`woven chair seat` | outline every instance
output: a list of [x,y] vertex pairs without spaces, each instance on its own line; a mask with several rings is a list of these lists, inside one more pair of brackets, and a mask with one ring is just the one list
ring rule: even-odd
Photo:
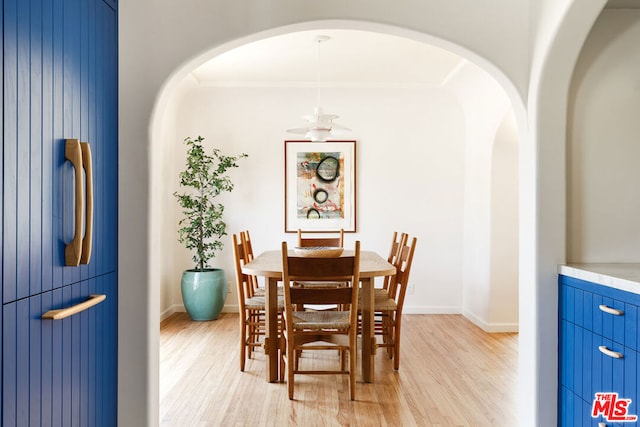
[[[386,290],[384,293],[374,293],[374,311],[384,311],[395,310],[398,308],[397,303],[394,299],[388,297]],[[361,295],[359,295],[359,306],[362,306]]]
[[393,299],[389,298],[385,295],[386,296],[379,298],[377,295],[374,300],[374,311],[390,311],[397,310],[398,306],[397,307],[397,302]]
[[350,326],[350,311],[304,311],[294,312],[293,319],[293,325],[295,330],[312,330],[316,331],[325,330],[348,330]]
[[[264,287],[259,287],[255,289],[254,290],[254,296],[257,297],[264,297],[266,292]],[[277,289],[277,294],[279,297],[284,295],[284,290],[282,286],[278,286]]]
[[[245,305],[247,309],[259,309],[264,310],[266,305],[266,301],[264,296],[255,296],[250,298],[245,299]],[[278,309],[282,309],[284,306],[284,298],[278,295],[277,301],[277,305]]]

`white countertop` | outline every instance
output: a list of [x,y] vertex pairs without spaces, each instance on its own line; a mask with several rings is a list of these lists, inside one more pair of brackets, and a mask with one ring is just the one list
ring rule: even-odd
[[640,294],[640,263],[591,263],[577,264],[559,265],[559,273],[571,277],[630,292]]

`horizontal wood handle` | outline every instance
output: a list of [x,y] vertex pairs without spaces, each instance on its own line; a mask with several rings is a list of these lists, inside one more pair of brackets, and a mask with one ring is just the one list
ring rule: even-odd
[[94,295],[90,295],[86,301],[64,309],[50,310],[43,314],[40,318],[45,319],[60,320],[73,315],[81,312],[89,308],[98,304],[106,299],[106,295],[102,294],[98,294]]
[[610,350],[608,347],[604,346],[599,346],[599,351],[608,356],[612,358],[621,359],[625,356],[621,353]]
[[622,316],[624,313],[624,311],[619,309],[615,309],[606,305],[602,304],[603,305],[599,305],[599,309],[604,312],[610,314],[618,316]]

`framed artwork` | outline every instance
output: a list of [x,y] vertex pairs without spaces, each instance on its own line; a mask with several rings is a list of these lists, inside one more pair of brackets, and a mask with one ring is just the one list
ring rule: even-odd
[[312,232],[334,231],[342,229],[346,232],[356,232],[356,159],[355,140],[345,141],[311,142],[307,141],[285,141],[285,232],[295,232],[299,229]]

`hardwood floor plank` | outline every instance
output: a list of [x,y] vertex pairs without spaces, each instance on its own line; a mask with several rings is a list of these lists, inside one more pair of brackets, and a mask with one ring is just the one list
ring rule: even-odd
[[[518,335],[513,333],[487,334],[460,315],[407,315],[403,317],[402,359],[399,371],[395,371],[384,349],[377,350],[375,384],[364,384],[358,376],[355,403],[349,399],[348,380],[347,376],[296,376],[295,401],[289,401],[285,383],[270,384],[264,380],[265,356],[261,351],[254,352],[242,373],[238,367],[238,320],[235,314],[222,314],[218,320],[209,322],[191,322],[185,313],[177,313],[162,322],[160,338],[160,417],[162,426],[273,426],[290,425],[319,426],[517,426],[517,367]],[[337,365],[338,357],[329,353],[304,352],[301,362],[318,369]]]

